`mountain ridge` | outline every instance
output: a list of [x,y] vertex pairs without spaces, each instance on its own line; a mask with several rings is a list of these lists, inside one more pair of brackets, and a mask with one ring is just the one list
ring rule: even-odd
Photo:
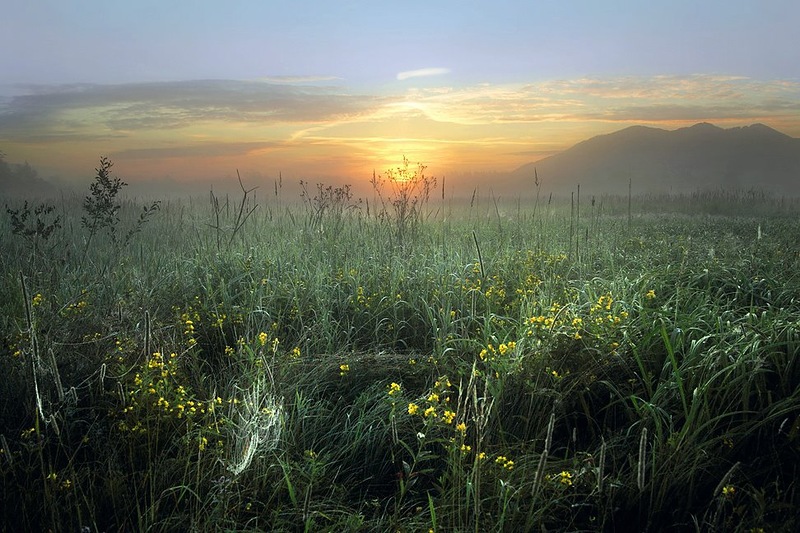
[[706,122],[674,130],[637,125],[587,139],[562,152],[520,167],[510,173],[509,185],[522,179],[529,190],[529,180],[535,170],[543,184],[543,188],[558,193],[574,190],[579,183],[582,190],[597,194],[627,194],[629,181],[634,191],[640,193],[682,193],[705,189],[733,188],[744,189],[760,189],[778,194],[800,195],[800,139],[792,137],[761,123],[725,129]]

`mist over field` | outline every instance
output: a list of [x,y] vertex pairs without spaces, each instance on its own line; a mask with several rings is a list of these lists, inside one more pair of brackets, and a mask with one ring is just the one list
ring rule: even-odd
[[[564,196],[575,192],[580,185],[585,195],[625,195],[634,191],[638,194],[686,194],[719,190],[744,191],[752,190],[775,196],[800,196],[800,139],[791,137],[762,124],[724,129],[705,123],[671,131],[640,126],[632,126],[616,132],[587,139],[564,151],[524,165],[510,172],[481,172],[438,175],[426,166],[423,172],[438,180],[438,195],[448,198],[467,198],[478,192],[513,198],[529,198],[539,194]],[[223,176],[187,182],[170,178],[144,180],[127,178],[131,183],[127,193],[137,197],[186,197],[214,191],[223,194],[236,194],[243,186],[260,189],[257,195],[297,197],[302,189],[300,184],[349,185],[354,194],[367,198],[372,193],[370,183],[372,175],[346,177],[336,176],[295,176],[281,172],[272,177],[258,171],[243,173],[235,169]],[[79,184],[43,180],[29,164],[10,164],[4,161],[0,171],[0,191],[11,196],[38,196],[79,190]],[[383,175],[399,168],[400,164],[384,169],[374,169],[376,174]]]

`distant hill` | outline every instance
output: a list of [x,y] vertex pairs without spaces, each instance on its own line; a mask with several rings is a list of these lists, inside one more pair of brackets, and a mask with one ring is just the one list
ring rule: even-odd
[[20,164],[8,164],[0,151],[0,197],[30,197],[45,196],[54,193],[56,189],[52,184],[45,180],[38,177],[36,170],[31,167],[28,163]]
[[672,131],[642,126],[633,126],[610,134],[597,136],[579,143],[567,150],[536,162],[524,165],[511,173],[511,182],[524,183],[525,189],[530,190],[535,168],[544,192],[566,193],[575,190],[580,183],[582,194],[627,194],[630,179],[634,193],[683,193],[706,189],[759,189],[777,194],[800,195],[800,139],[791,137],[762,124],[726,129],[706,123]]

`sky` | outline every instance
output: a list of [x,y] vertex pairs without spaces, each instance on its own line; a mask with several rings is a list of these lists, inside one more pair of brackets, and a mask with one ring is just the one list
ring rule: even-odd
[[130,183],[230,181],[238,169],[245,178],[364,183],[407,159],[425,164],[429,174],[458,178],[460,174],[509,171],[562,150],[593,136],[638,124],[673,129],[705,121],[727,128],[760,122],[800,138],[800,48],[797,43],[800,4],[797,0],[505,1],[434,0],[394,2],[342,0],[332,1],[209,1],[32,0],[5,4],[0,19],[0,148],[8,162],[29,162],[44,177],[90,180],[101,156],[111,157],[116,173]]

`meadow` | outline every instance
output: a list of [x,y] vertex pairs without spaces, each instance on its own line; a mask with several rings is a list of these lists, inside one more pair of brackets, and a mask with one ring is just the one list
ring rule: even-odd
[[800,451],[800,202],[749,192],[713,192],[684,196],[551,198],[532,189],[523,201],[476,194],[459,200],[412,168],[408,180],[374,178],[372,197],[359,200],[345,187],[304,184],[300,198],[243,185],[239,196],[214,195],[157,202],[128,198],[109,172],[82,196],[43,201],[8,200],[0,218],[0,470],[3,531],[39,531],[794,531],[799,527],[798,458]]

